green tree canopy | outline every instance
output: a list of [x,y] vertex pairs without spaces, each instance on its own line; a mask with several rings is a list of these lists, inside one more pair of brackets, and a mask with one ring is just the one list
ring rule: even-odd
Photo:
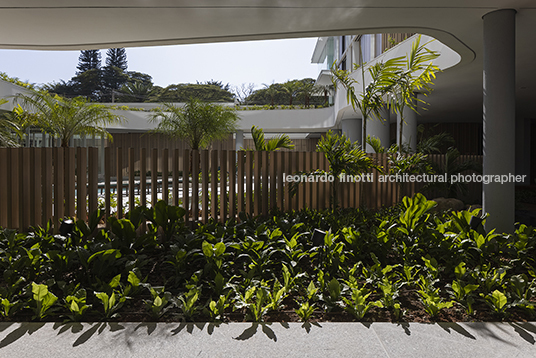
[[156,131],[167,135],[174,138],[180,138],[186,140],[191,149],[196,150],[206,148],[212,141],[224,139],[236,130],[237,122],[239,118],[234,108],[210,103],[202,102],[198,99],[192,98],[182,107],[177,106],[170,104],[165,104],[156,110],[152,116],[151,120],[159,122]]
[[79,62],[77,66],[78,74],[91,70],[100,70],[101,66],[101,57],[100,50],[82,50],[79,57]]
[[213,102],[233,102],[234,98],[234,94],[216,85],[210,84],[174,84],[168,86],[162,90],[161,94],[152,101],[161,102],[187,102],[191,97],[196,98],[202,101]]
[[35,114],[35,125],[56,138],[60,138],[62,147],[68,147],[71,138],[75,135],[105,135],[110,139],[112,139],[106,129],[106,125],[119,122],[122,118],[113,114],[108,107],[100,104],[90,103],[88,99],[81,97],[69,98],[65,98],[55,95],[51,95],[45,92],[34,92],[29,95],[21,93],[15,96],[15,102],[21,105],[24,110]]

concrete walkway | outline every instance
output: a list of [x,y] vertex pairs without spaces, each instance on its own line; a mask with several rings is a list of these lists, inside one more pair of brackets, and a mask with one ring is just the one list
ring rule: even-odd
[[317,324],[283,323],[256,324],[252,323],[213,324],[205,323],[93,323],[75,324],[35,323],[0,323],[0,358],[51,357],[55,358],[89,357],[96,358],[119,357],[123,358],[138,357],[293,357],[398,357],[469,357],[473,358],[508,357],[536,357],[536,323],[450,323],[428,324],[411,323],[407,324],[375,323],[330,323],[325,322]]

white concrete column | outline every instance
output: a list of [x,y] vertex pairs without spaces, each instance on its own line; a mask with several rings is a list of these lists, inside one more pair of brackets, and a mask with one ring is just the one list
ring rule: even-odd
[[[380,112],[380,118],[372,117],[367,120],[367,134],[377,138],[381,141],[382,147],[388,148],[390,143],[390,111],[386,105]],[[374,151],[371,146],[367,143],[366,150],[367,153],[373,153]]]
[[244,146],[244,134],[243,130],[237,130],[235,135],[236,135],[235,143],[235,147],[236,151],[237,151],[241,150]]
[[352,118],[348,119],[341,120],[341,125],[342,133],[352,141],[350,142],[356,142],[361,143],[362,137],[362,122],[361,118]]
[[[483,175],[506,175],[515,173],[515,17],[516,11],[512,9],[505,9],[491,12],[483,16],[483,34],[484,40],[483,65]],[[487,231],[495,228],[498,233],[513,231],[515,218],[515,183],[490,183],[483,185],[483,211],[492,215],[487,219],[486,226]]]
[[[417,113],[411,109],[405,106],[403,113],[402,134],[402,144],[409,146],[411,152],[416,152],[417,146]],[[400,118],[400,114],[397,114],[397,134],[396,132],[397,143],[400,147],[400,135],[399,137],[401,121]]]

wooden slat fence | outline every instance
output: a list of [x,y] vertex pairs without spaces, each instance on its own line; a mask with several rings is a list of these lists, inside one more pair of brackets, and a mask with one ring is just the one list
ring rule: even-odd
[[[291,194],[287,176],[319,169],[328,170],[328,164],[322,153],[289,151],[285,152],[260,152],[227,150],[211,151],[153,149],[105,148],[104,180],[97,182],[98,164],[98,148],[0,148],[0,166],[8,169],[0,172],[0,226],[25,230],[32,226],[44,226],[51,218],[57,229],[60,218],[73,217],[87,220],[88,214],[100,207],[104,207],[106,216],[115,215],[122,218],[132,204],[149,206],[159,200],[165,199],[169,204],[185,207],[188,213],[185,219],[189,222],[215,220],[224,221],[242,212],[251,215],[267,215],[272,208],[287,211],[305,208],[324,209],[330,206],[330,182],[320,180],[298,184],[295,196]],[[400,188],[396,183],[379,181],[380,173],[373,171],[373,182],[340,182],[339,203],[343,208],[356,207],[378,208],[392,205],[398,201]],[[384,154],[373,154],[373,158],[381,167],[388,168],[388,157]],[[410,184],[403,187],[403,194],[410,195],[421,189],[422,185]],[[479,199],[481,183],[470,183],[468,191]],[[431,160],[442,164],[443,155],[431,156]],[[462,159],[471,159],[482,162],[481,156],[463,156]]]

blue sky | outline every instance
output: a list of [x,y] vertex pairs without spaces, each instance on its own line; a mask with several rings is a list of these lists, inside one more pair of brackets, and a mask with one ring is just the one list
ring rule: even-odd
[[[308,77],[316,78],[318,74],[318,65],[309,63],[316,43],[316,37],[307,39],[298,39],[188,45],[134,48],[127,48],[128,70],[146,73],[152,75],[155,85],[166,86],[173,83],[189,83],[202,82],[212,79],[239,86],[243,83],[253,83],[260,89],[263,83],[269,84],[273,81],[277,82]],[[75,73],[80,51],[38,51],[16,50],[0,50],[0,71],[29,82],[39,84],[62,80],[69,80]]]

